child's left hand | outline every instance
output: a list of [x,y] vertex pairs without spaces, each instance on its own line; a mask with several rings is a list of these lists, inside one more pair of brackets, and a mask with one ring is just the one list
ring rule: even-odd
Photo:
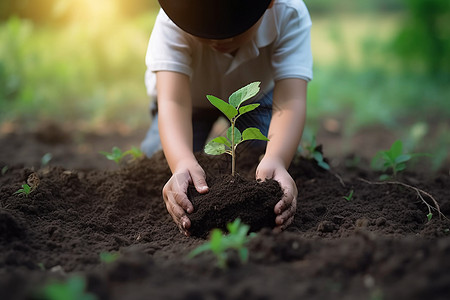
[[293,222],[293,221],[297,206],[297,199],[298,193],[297,186],[285,167],[282,161],[274,158],[270,158],[265,156],[258,165],[256,172],[256,179],[266,180],[267,179],[273,179],[279,182],[284,194],[283,198],[274,206],[274,211],[277,216],[275,220],[276,224],[275,231],[280,231],[284,229]]

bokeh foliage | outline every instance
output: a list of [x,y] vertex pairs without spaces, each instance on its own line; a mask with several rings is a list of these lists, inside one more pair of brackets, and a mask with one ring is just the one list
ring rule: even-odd
[[[46,118],[65,121],[104,122],[124,122],[133,126],[146,125],[148,100],[144,86],[145,56],[146,47],[158,6],[157,0],[3,0],[0,5],[0,121],[18,120],[32,124]],[[313,19],[313,49],[315,62],[314,79],[309,86],[309,124],[319,124],[324,115],[340,116],[345,122],[345,129],[351,133],[361,126],[377,123],[394,126],[407,119],[422,121],[448,120],[450,116],[449,59],[450,48],[449,0],[375,0],[359,1],[305,0]]]

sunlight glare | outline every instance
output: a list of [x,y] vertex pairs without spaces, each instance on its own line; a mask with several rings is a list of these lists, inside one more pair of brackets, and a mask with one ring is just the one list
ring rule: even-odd
[[118,4],[118,0],[60,0],[57,5],[54,9],[54,14],[59,15],[68,14],[73,21],[80,21],[92,23],[100,23],[109,20],[117,18],[119,14]]

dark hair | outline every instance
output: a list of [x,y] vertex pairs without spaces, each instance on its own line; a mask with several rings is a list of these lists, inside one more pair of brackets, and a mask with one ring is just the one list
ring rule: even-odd
[[171,20],[179,27],[183,30],[195,36],[210,39],[227,39],[243,33],[255,24],[259,20],[271,3],[271,0],[158,0],[162,8]]

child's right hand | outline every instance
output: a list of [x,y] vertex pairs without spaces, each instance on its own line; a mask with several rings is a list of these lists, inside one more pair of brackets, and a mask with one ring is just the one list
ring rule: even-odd
[[204,170],[201,167],[196,161],[191,161],[179,164],[172,176],[163,188],[163,197],[168,211],[179,228],[181,232],[188,236],[189,236],[189,229],[191,225],[190,220],[185,213],[191,213],[194,209],[192,204],[187,197],[187,191],[189,184],[193,184],[198,192],[202,194],[208,192],[208,187],[206,183]]

